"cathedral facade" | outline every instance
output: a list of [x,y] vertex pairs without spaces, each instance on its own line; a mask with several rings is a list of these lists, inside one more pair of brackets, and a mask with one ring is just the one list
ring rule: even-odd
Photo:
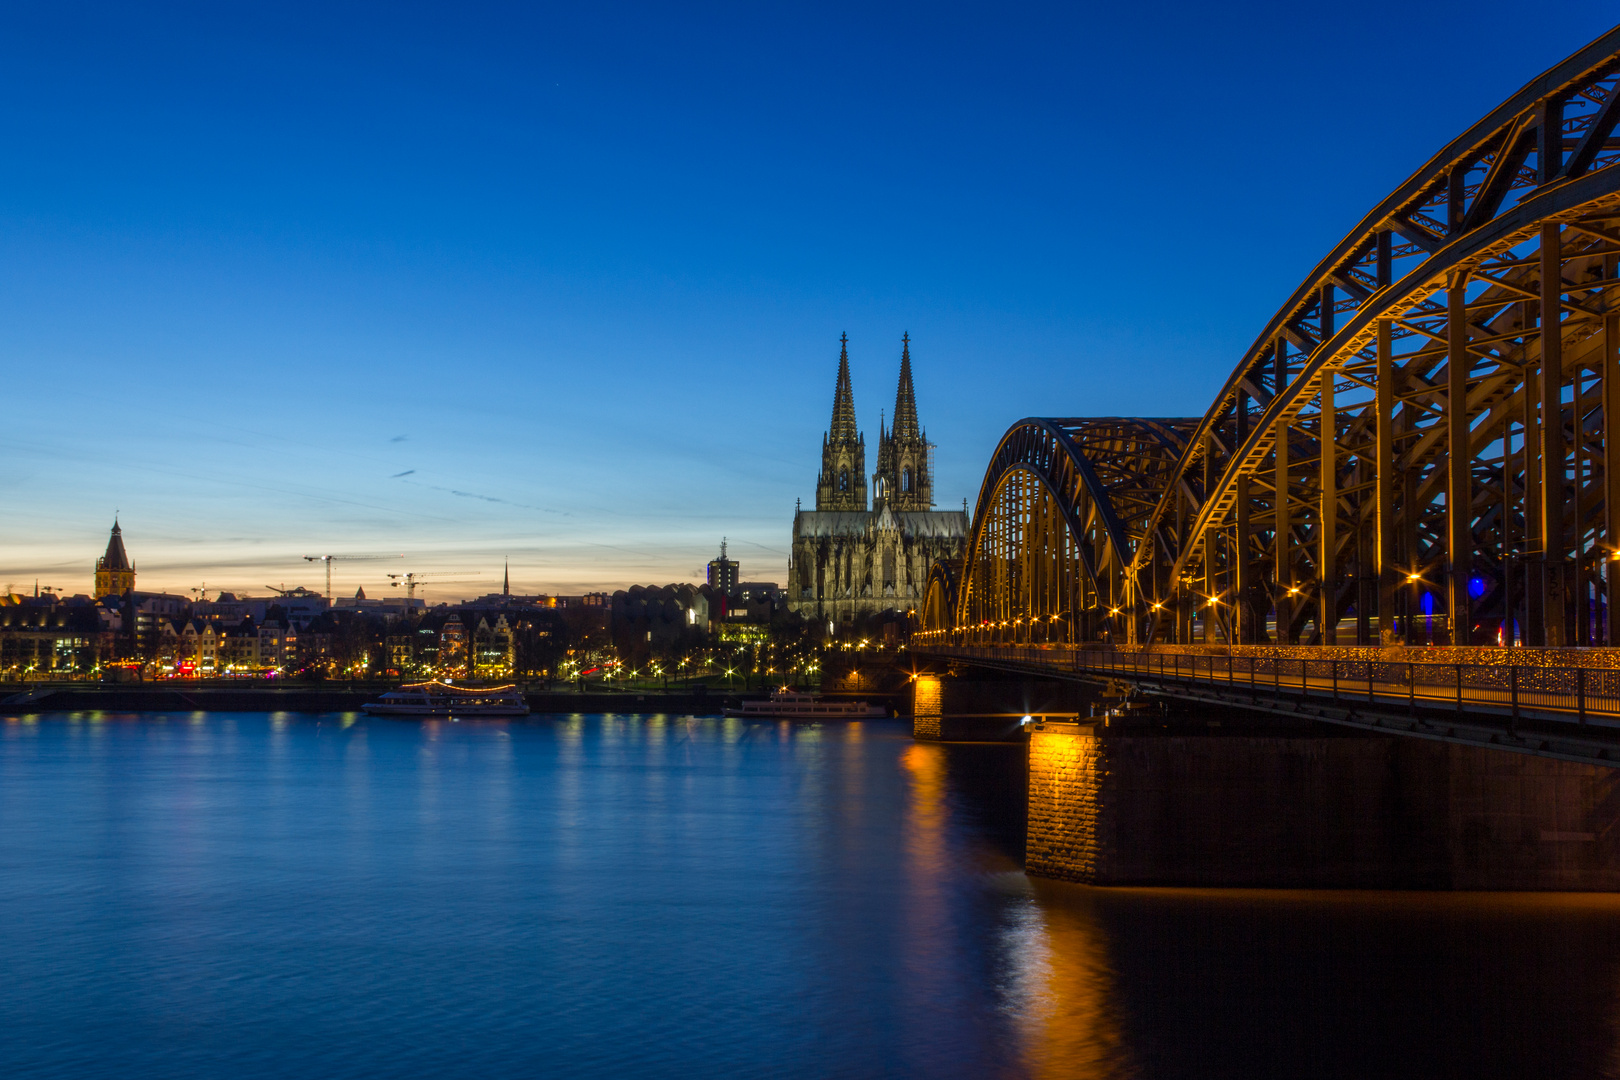
[[798,508],[793,522],[788,593],[790,610],[836,623],[893,610],[905,611],[921,607],[930,566],[938,559],[961,559],[969,525],[966,510],[933,510],[933,448],[918,420],[909,353],[909,335],[904,337],[892,428],[880,425],[875,469],[870,478],[870,508],[864,437],[857,427],[845,335],[841,347],[830,428],[824,436],[814,511]]

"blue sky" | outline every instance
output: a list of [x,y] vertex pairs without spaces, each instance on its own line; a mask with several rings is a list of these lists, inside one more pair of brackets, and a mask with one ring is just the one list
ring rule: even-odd
[[920,414],[938,448],[937,500],[944,507],[973,496],[998,435],[1022,415],[1198,415],[1249,339],[1307,270],[1366,210],[1454,135],[1528,80],[1609,27],[1595,5],[1552,4],[1525,20],[1522,5],[1475,3],[1324,5],[411,5],[10,5],[1,10],[0,343],[8,421],[0,435],[0,584],[85,590],[115,509],[146,587],[260,590],[264,584],[320,584],[303,554],[399,552],[402,562],[338,564],[335,585],[379,590],[384,569],[479,572],[493,584],[509,555],[515,588],[569,592],[693,578],[726,535],[748,579],[783,580],[794,498],[811,501],[841,332],[848,331],[858,412],[874,458],[878,412],[892,408],[901,332],[911,332]]

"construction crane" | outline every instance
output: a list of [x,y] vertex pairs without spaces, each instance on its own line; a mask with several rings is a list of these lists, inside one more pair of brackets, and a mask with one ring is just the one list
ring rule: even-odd
[[325,596],[329,603],[332,598],[331,575],[331,565],[333,561],[375,561],[406,557],[402,554],[396,555],[336,555],[304,556],[305,561],[325,563]]
[[409,572],[402,574],[388,574],[391,587],[397,587],[403,583],[407,591],[407,601],[414,599],[416,587],[421,584],[443,585],[469,583],[471,578],[478,576],[480,572],[469,572],[468,578],[458,578],[451,580],[443,580],[427,581],[431,578],[443,578],[448,575],[465,573],[460,571],[450,572]]

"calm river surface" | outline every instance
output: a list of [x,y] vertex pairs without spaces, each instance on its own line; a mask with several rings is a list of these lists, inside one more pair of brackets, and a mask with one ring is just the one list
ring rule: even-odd
[[427,723],[263,713],[0,718],[0,1075],[8,1077],[1186,1077],[1588,1077],[1620,1075],[1620,901],[1608,897],[1099,890],[1029,881],[1020,873],[1019,749],[915,744],[901,722],[814,728],[691,717],[539,717],[519,723]]

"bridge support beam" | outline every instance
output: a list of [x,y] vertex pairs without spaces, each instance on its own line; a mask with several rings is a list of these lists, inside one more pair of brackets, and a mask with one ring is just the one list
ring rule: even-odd
[[[1604,535],[1609,545],[1620,543],[1620,313],[1605,316],[1601,365],[1601,382],[1604,398],[1604,454],[1603,469],[1605,524]],[[1620,598],[1620,550],[1602,550],[1604,572],[1601,588],[1605,589],[1603,631],[1605,644],[1612,646],[1620,642],[1620,625],[1615,618],[1615,607]],[[1610,278],[1620,276],[1620,259],[1612,256],[1606,260],[1605,273]]]
[[[1275,616],[1274,639],[1277,644],[1293,644],[1294,595],[1292,515],[1289,500],[1290,484],[1290,448],[1289,427],[1286,421],[1280,424],[1275,438],[1274,461],[1274,537],[1273,541],[1274,605]],[[1279,395],[1288,382],[1287,341],[1280,335],[1275,342],[1274,365],[1274,385]]]
[[[1251,497],[1249,476],[1243,475],[1235,481],[1235,527],[1230,555],[1233,567],[1234,587],[1232,597],[1234,618],[1238,642],[1247,644],[1259,641],[1254,601],[1254,569],[1251,557]],[[1243,389],[1236,394],[1236,439],[1240,443],[1247,439],[1249,432],[1249,394]]]
[[1377,336],[1375,432],[1375,470],[1376,558],[1378,570],[1378,599],[1379,643],[1388,646],[1397,641],[1396,600],[1399,579],[1397,575],[1394,430],[1393,419],[1395,400],[1392,355],[1392,319],[1379,319],[1377,325]]
[[1566,644],[1564,631],[1563,558],[1566,535],[1564,515],[1566,474],[1563,410],[1561,229],[1557,224],[1546,224],[1541,229],[1540,365],[1539,390],[1540,411],[1539,426],[1540,532],[1541,548],[1539,592],[1541,618],[1532,617],[1532,624],[1544,626],[1544,640],[1531,642],[1557,648]]
[[1320,394],[1320,431],[1319,496],[1317,611],[1316,615],[1319,631],[1318,644],[1333,645],[1337,643],[1336,629],[1337,623],[1337,457],[1335,447],[1336,416],[1332,375],[1323,376]]
[[1446,505],[1448,533],[1448,614],[1451,626],[1451,644],[1469,645],[1472,622],[1469,586],[1473,560],[1471,519],[1473,508],[1471,468],[1473,460],[1467,393],[1470,366],[1466,299],[1467,275],[1459,272],[1452,279],[1448,290],[1447,431],[1448,443]]

